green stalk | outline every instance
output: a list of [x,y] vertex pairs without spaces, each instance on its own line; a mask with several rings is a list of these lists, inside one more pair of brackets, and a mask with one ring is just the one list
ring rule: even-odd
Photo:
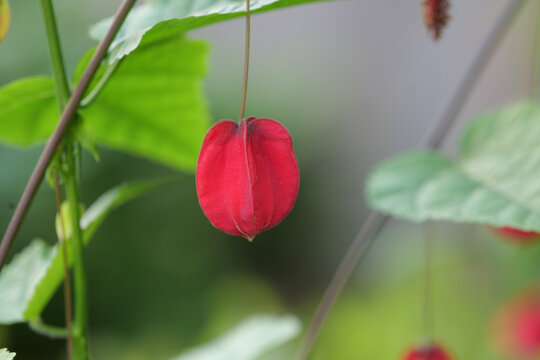
[[[65,69],[58,33],[52,0],[41,0],[40,2],[47,35],[51,64],[55,85],[59,110],[63,111],[71,95]],[[67,359],[71,360],[73,355],[72,315],[71,292],[71,279],[69,266],[67,263],[67,257],[66,246],[62,246],[63,256],[63,266],[65,275],[64,284],[64,298],[66,329],[63,330],[66,338],[66,345]],[[59,185],[58,173],[56,173],[56,182],[55,186],[58,210],[61,219],[61,191]],[[35,322],[32,327],[35,330],[42,333],[50,332],[51,327],[44,326],[41,322]],[[79,352],[86,348],[79,344],[78,349]],[[60,239],[61,244],[67,239]],[[85,357],[76,357],[76,359],[81,358]]]
[[30,328],[36,332],[45,336],[52,338],[66,338],[68,333],[66,328],[59,327],[43,323],[41,319],[37,318],[29,323]]
[[66,75],[59,39],[54,12],[52,2],[51,0],[40,0],[42,12],[45,23],[53,74],[57,96],[61,112],[63,110],[69,99],[71,94]]
[[87,314],[86,291],[86,282],[84,264],[82,237],[80,225],[79,200],[77,182],[75,171],[75,161],[73,153],[73,145],[68,143],[65,150],[66,162],[68,166],[68,172],[65,178],[65,182],[66,196],[69,206],[70,219],[73,231],[71,239],[72,243],[74,290],[75,310],[72,327],[73,335],[73,360],[88,360],[88,327]]

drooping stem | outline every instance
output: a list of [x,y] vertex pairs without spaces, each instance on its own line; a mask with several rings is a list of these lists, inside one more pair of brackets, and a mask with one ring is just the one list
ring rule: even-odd
[[532,11],[534,24],[533,29],[533,53],[532,66],[530,86],[530,95],[532,99],[537,99],[540,95],[540,85],[539,87],[540,79],[540,11],[539,4],[532,4],[537,7],[536,11]]
[[62,212],[62,193],[61,191],[58,170],[55,170],[55,195],[57,207],[57,215],[59,219],[59,223],[61,230],[58,235],[59,239],[59,244],[62,254],[64,273],[64,302],[65,318],[67,337],[66,341],[67,351],[67,359],[72,360],[72,305],[71,282],[71,277],[68,263],[67,246],[65,242],[66,227],[64,223],[64,218]]
[[435,241],[434,230],[433,228],[434,224],[428,222],[424,224],[424,242],[423,246],[424,250],[424,282],[423,315],[423,327],[424,335],[431,344],[433,341],[434,309],[433,304],[432,281],[432,269],[433,247],[433,242]]
[[80,223],[79,201],[77,181],[75,171],[75,162],[72,144],[67,144],[65,152],[66,161],[68,169],[65,180],[66,197],[68,202],[72,232],[71,239],[73,262],[74,291],[75,309],[72,329],[73,343],[73,358],[76,360],[84,360],[88,359],[88,329],[87,314],[86,291],[86,281],[84,265],[82,234]]
[[57,95],[57,97],[61,111],[63,110],[70,97],[70,91],[66,75],[60,44],[52,1],[53,0],[40,0],[42,11],[45,24],[51,62]]
[[58,145],[61,141],[65,132],[77,109],[81,100],[116,34],[128,13],[134,4],[136,0],[123,0],[117,12],[107,33],[100,43],[81,79],[68,101],[55,130],[49,139],[32,173],[8,226],[0,245],[0,270],[2,269],[14,239],[18,232],[21,224],[32,201],[46,169],[55,152]]
[[242,93],[240,115],[240,121],[244,120],[246,101],[248,80],[249,65],[250,51],[250,0],[246,0],[245,35],[245,49],[243,81]]
[[[352,274],[358,263],[369,248],[375,237],[388,221],[389,216],[372,210],[339,265],[324,293],[311,322],[305,334],[295,360],[305,360],[309,356],[321,329],[327,317],[348,280]],[[425,139],[420,142],[421,146],[432,148],[439,148],[447,136],[473,87],[476,83],[487,61],[506,31],[519,8],[524,4],[525,0],[510,0],[491,30],[487,38],[475,57],[450,101],[439,119],[429,131]]]

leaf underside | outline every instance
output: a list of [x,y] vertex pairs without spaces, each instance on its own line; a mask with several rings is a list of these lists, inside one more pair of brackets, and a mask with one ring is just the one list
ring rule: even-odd
[[[246,5],[245,0],[185,0],[181,1],[171,0],[157,0],[145,4],[132,10],[118,33],[110,48],[109,57],[111,62],[128,54],[138,47],[144,34],[155,26],[156,33],[166,35],[171,32],[176,34],[222,21],[242,16],[245,12]],[[251,0],[250,8],[253,14],[280,8],[312,2],[318,2],[323,0]],[[109,18],[98,23],[91,28],[90,35],[94,40],[102,40],[113,19]]]
[[371,173],[367,181],[366,194],[370,206],[385,213],[412,221],[441,220],[515,227],[525,230],[540,231],[540,155],[540,104],[533,102],[522,102],[503,109],[480,116],[464,132],[461,140],[459,158],[455,161],[433,151],[417,151],[398,156],[382,163]]
[[290,315],[282,316],[259,314],[249,318],[220,337],[209,343],[188,351],[171,360],[254,360],[266,352],[288,341],[297,336],[300,331],[300,321],[295,317]]

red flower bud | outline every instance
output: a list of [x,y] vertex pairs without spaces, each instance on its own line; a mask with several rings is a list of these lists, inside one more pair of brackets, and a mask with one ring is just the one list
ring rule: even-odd
[[447,24],[447,23],[450,18],[448,12],[450,5],[448,0],[423,0],[424,12],[424,21],[426,26],[431,32],[434,40],[438,40],[440,37],[443,29]]
[[258,119],[253,117],[242,121],[239,125],[231,120],[223,120],[215,124],[206,134],[198,160],[196,175],[196,182],[198,198],[203,211],[213,225],[228,234],[244,237],[251,240],[259,233],[279,224],[292,209],[297,196],[299,185],[299,171],[297,161],[293,150],[291,137],[283,125],[271,119]]
[[498,235],[505,239],[515,243],[524,244],[529,244],[538,241],[540,238],[540,234],[536,232],[532,231],[526,231],[515,228],[509,227],[490,227],[490,229]]
[[494,342],[500,353],[504,354],[504,359],[520,360],[529,359],[537,359],[540,355],[540,288],[534,287],[518,295],[503,305],[497,312],[494,318],[493,325],[493,336]]
[[402,358],[404,360],[451,360],[451,357],[447,354],[443,348],[437,345],[428,345],[430,346],[425,346],[413,349],[407,352]]

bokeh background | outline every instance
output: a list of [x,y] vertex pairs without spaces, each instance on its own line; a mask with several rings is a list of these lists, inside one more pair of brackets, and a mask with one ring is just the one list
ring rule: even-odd
[[[292,134],[301,170],[301,190],[294,210],[280,226],[257,237],[253,243],[228,236],[211,227],[198,206],[193,176],[121,207],[109,217],[86,251],[91,325],[91,351],[95,359],[133,360],[170,358],[185,349],[212,339],[251,314],[262,312],[293,313],[301,317],[305,328],[327,284],[368,213],[362,190],[367,171],[382,159],[415,146],[430,125],[437,120],[507,0],[452,0],[451,21],[440,42],[433,44],[423,24],[420,0],[359,0],[311,4],[257,15],[252,18],[252,56],[247,115],[274,118],[285,124]],[[331,314],[311,359],[396,360],[404,348],[422,339],[423,247],[426,226],[391,220],[359,266]],[[521,247],[499,240],[481,225],[467,226],[433,223],[436,241],[433,271],[435,315],[435,337],[453,351],[457,359],[498,360],[490,335],[493,312],[509,297],[534,284],[540,274],[540,246]],[[456,134],[474,114],[532,95],[533,53],[540,3],[528,1],[487,66],[444,149],[453,154]],[[237,19],[190,32],[190,36],[207,40],[212,46],[210,73],[205,86],[214,121],[238,116],[243,58],[243,19]],[[11,1],[13,21],[9,36],[0,46],[0,85],[28,75],[50,74],[45,34],[38,1]],[[172,170],[139,158],[100,148],[101,160],[98,164],[87,154],[83,157],[82,200],[87,204],[120,182],[171,174]],[[68,70],[72,71],[79,57],[94,43],[87,37],[88,26],[113,13],[120,0],[54,1]],[[14,149],[0,146],[0,231],[4,229],[42,148]],[[25,324],[0,328],[0,344],[18,353],[17,359],[63,359],[64,342],[35,335]],[[38,236],[54,244],[54,194],[45,183],[41,188],[15,244],[12,255]],[[46,322],[63,324],[61,291],[44,313]],[[267,359],[289,359],[299,343],[298,339]]]

